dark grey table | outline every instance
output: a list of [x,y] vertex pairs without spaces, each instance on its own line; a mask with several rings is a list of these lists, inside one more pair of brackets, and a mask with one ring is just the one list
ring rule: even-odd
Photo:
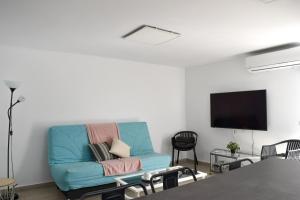
[[300,200],[300,161],[292,160],[268,159],[239,169],[222,174],[214,176],[204,180],[164,191],[139,198],[138,200],[190,200],[265,200]]

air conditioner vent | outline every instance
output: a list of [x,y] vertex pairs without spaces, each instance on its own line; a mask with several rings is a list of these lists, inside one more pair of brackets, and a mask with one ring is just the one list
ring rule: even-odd
[[288,69],[300,66],[300,47],[294,47],[296,48],[292,48],[284,50],[268,53],[257,55],[247,57],[246,60],[247,69],[251,72],[260,72],[277,70],[284,69]]

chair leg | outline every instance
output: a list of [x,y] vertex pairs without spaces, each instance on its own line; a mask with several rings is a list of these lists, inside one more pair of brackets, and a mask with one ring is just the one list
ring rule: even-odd
[[196,161],[197,165],[199,165],[199,163],[197,157],[196,151],[194,147],[194,154]]
[[177,160],[177,166],[179,163],[179,155],[180,151],[178,149]]
[[197,168],[198,162],[196,153],[195,148],[193,148],[194,156],[194,165],[195,173],[197,173]]
[[175,150],[173,146],[172,153],[172,164],[170,165],[174,166],[174,155],[175,151],[174,153]]

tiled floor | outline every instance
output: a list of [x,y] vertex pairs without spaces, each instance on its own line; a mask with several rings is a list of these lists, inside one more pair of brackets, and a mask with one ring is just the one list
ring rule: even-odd
[[[57,190],[56,186],[52,183],[48,183],[50,184],[45,184],[37,186],[26,188],[18,189],[18,193],[20,196],[19,200],[63,200],[65,199],[61,192]],[[198,170],[208,173],[209,173],[209,164],[205,163],[199,163],[198,168]],[[193,169],[193,162],[189,161],[184,161],[179,164],[181,165],[189,167]],[[91,198],[91,199],[95,200],[100,198]]]

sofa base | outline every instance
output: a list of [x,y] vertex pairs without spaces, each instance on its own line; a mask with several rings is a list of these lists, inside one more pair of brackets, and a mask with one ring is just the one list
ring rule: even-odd
[[96,191],[109,188],[116,187],[116,183],[109,183],[111,184],[107,184],[98,186],[82,188],[68,191],[62,191],[57,187],[64,195],[66,200],[75,200],[80,199],[80,197],[84,194],[88,192]]

